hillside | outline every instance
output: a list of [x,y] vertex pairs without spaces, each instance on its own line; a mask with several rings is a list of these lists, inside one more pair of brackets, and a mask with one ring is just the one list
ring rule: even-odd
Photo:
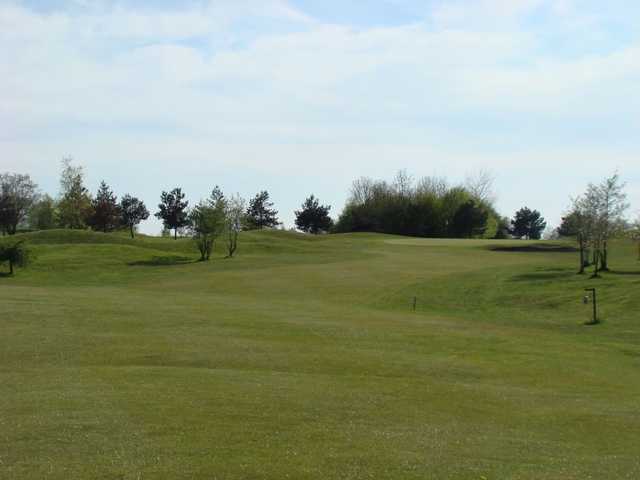
[[[205,478],[244,479],[320,478],[477,479],[505,478],[534,479],[633,478],[640,476],[639,444],[640,352],[640,267],[631,243],[619,242],[611,249],[611,271],[595,281],[575,274],[576,258],[569,245],[510,241],[421,239],[371,234],[349,234],[314,237],[281,231],[243,232],[237,258],[225,260],[221,244],[211,262],[200,263],[191,240],[66,231],[50,231],[23,235],[32,245],[37,261],[14,277],[0,276],[0,478],[119,479]],[[585,327],[591,310],[581,302],[585,287],[597,286],[603,323]]]

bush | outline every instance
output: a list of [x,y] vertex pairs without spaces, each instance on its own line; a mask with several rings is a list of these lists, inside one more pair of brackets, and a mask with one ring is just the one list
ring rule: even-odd
[[9,242],[0,243],[0,264],[9,262],[9,274],[13,275],[14,271],[14,267],[23,267],[27,266],[31,258],[31,252],[27,247],[24,240],[19,240],[21,241],[9,243]]

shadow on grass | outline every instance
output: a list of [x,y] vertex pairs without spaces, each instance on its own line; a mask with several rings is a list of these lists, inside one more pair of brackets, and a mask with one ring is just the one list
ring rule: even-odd
[[625,275],[636,276],[640,276],[640,271],[620,271],[610,270],[606,272],[604,273],[606,273],[614,275]]
[[510,246],[492,246],[488,247],[490,251],[509,252],[550,253],[571,253],[579,251],[575,247],[559,245],[530,245],[514,246],[508,245]]
[[129,266],[162,266],[181,265],[185,264],[196,263],[197,261],[190,257],[178,256],[155,256],[148,260],[144,260],[132,262],[128,263]]
[[563,270],[551,270],[549,271],[535,272],[517,275],[512,277],[510,281],[519,282],[542,281],[547,281],[570,278],[575,276],[575,272],[571,271]]
[[0,272],[0,278],[9,278],[15,276],[7,272]]

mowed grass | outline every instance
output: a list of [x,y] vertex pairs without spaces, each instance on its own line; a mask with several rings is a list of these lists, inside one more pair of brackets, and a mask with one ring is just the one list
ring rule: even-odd
[[[617,242],[610,255],[612,272],[593,280],[575,274],[576,252],[493,251],[490,246],[523,246],[524,242],[411,239],[369,234],[312,237],[276,231],[242,233],[238,258],[224,259],[220,248],[211,263],[199,263],[191,241],[81,232],[53,231],[27,235],[37,256],[35,263],[12,278],[0,276],[0,478],[13,479],[391,479],[563,479],[640,478],[640,268],[631,243]],[[584,287],[598,287],[602,324],[585,327],[591,309],[581,303]]]

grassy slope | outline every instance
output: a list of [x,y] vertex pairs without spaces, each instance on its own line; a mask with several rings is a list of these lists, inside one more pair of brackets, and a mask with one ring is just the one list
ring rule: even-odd
[[[313,238],[281,232],[243,233],[240,255],[231,261],[217,258],[208,264],[190,262],[196,257],[190,241],[56,231],[29,235],[39,259],[15,278],[0,278],[0,478],[274,478],[488,478],[639,478],[640,384],[639,269],[629,244],[616,245],[611,262],[618,271],[594,281],[574,275],[575,253],[492,252],[486,248],[491,242],[406,239],[397,237],[362,234]],[[595,327],[583,327],[590,309],[580,304],[584,286],[598,285],[604,323]],[[410,312],[411,297],[418,296],[418,312]]]

